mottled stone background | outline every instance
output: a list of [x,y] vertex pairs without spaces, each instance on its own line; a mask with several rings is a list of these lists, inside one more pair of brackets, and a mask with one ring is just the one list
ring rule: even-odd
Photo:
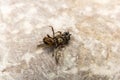
[[[120,0],[0,0],[0,80],[120,80],[120,23]],[[37,49],[36,46],[42,42],[42,38],[47,34],[52,34],[51,29],[47,26],[53,26],[56,31],[68,31],[72,34],[71,39],[69,44],[61,50],[59,50],[59,54],[61,54],[60,60],[60,64],[56,66],[55,60],[52,56],[53,51],[46,49],[45,50],[41,48]]]

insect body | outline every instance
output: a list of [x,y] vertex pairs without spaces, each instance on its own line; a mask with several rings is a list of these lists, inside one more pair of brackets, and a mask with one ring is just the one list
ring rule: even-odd
[[[50,26],[52,30],[53,34],[52,38],[48,33],[47,36],[43,38],[44,45],[48,46],[49,47],[53,47],[55,49],[59,49],[63,47],[69,43],[70,38],[71,34],[68,32],[63,32],[63,33],[60,31],[54,32],[54,30],[52,26]],[[56,55],[55,57],[56,61],[56,63],[58,63],[58,59]],[[40,46],[42,45],[38,45],[38,47]],[[57,54],[57,53],[56,52],[56,54]],[[54,57],[54,54],[53,55]]]
[[[53,28],[54,27],[50,26],[51,27],[53,32],[53,36],[52,37],[47,34],[47,36],[43,38],[44,45],[45,44],[49,46],[52,46],[56,48],[61,47],[59,46],[63,46],[67,44],[68,44],[68,43],[70,39],[71,34],[68,33],[70,32],[65,32],[63,33],[59,31],[55,33]],[[57,34],[58,33],[60,34]]]

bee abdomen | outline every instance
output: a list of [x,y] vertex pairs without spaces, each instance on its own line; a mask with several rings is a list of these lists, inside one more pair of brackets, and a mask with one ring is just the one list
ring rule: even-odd
[[48,45],[53,45],[54,44],[54,40],[51,38],[46,38],[46,36],[43,40],[44,43]]

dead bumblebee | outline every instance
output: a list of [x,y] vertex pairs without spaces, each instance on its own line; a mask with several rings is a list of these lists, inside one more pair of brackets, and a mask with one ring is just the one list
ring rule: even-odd
[[[53,47],[55,49],[59,49],[63,47],[68,44],[71,36],[72,35],[68,32],[63,32],[63,33],[60,31],[54,32],[54,30],[52,26],[50,26],[52,30],[53,34],[52,38],[48,33],[47,36],[43,38],[43,43],[45,44],[41,44],[36,47],[40,47],[44,45],[48,47]],[[55,56],[55,55],[59,55],[57,53],[52,55],[56,57],[55,58],[57,64],[59,60],[59,58],[60,54],[59,56]]]

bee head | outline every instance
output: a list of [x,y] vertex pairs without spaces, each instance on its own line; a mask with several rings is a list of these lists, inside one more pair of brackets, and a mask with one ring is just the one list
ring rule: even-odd
[[63,33],[64,37],[66,37],[67,40],[71,40],[70,39],[71,34],[69,32],[65,32]]

